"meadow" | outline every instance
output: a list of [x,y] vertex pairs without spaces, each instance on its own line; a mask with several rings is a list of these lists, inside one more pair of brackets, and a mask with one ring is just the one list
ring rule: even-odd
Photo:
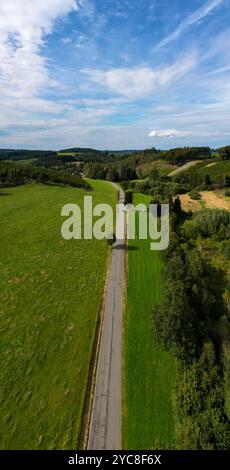
[[[153,342],[152,319],[151,321],[153,307],[164,293],[164,282],[162,272],[163,267],[159,252],[150,251],[149,240],[140,240],[129,241],[128,262],[128,280],[127,303],[124,324],[124,372],[123,376],[124,384],[123,417],[123,448],[128,449],[138,449],[173,448],[175,438],[175,430],[171,398],[178,376],[178,365],[171,353],[164,351]],[[134,204],[142,203],[149,204],[151,197],[140,194],[134,194]]]
[[[103,290],[109,250],[107,242],[94,240],[85,241],[77,240],[66,241],[61,238],[61,207],[67,203],[76,203],[83,207],[84,190],[52,185],[29,184],[22,186],[0,190],[0,218],[1,222],[0,253],[1,288],[0,297],[0,329],[1,333],[0,350],[1,361],[0,378],[0,449],[69,449],[78,447],[89,367],[100,300]],[[94,204],[104,202],[116,204],[116,192],[111,185],[101,182],[93,182],[93,190]]]

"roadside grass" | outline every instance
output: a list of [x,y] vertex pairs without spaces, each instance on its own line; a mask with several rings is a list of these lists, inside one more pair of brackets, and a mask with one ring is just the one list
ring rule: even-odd
[[[162,276],[162,262],[159,252],[150,251],[150,240],[137,240],[129,241],[128,262],[128,281],[127,304],[124,323],[124,371],[123,432],[123,448],[133,450],[137,449],[173,448],[175,436],[174,421],[171,398],[178,376],[178,364],[171,354],[162,350],[154,343],[151,317],[153,308],[163,294],[164,284]],[[134,204],[150,202],[151,197],[140,194],[134,194]]]
[[[1,222],[0,253],[1,288],[0,295],[0,330],[1,334],[0,349],[1,362],[0,377],[0,449],[72,449],[78,446],[86,387],[100,299],[103,291],[109,249],[106,241],[91,240],[87,241],[77,240],[66,241],[61,238],[60,230],[63,220],[60,215],[62,206],[67,203],[76,203],[83,207],[84,190],[67,187],[32,184],[0,190],[0,218]],[[95,182],[93,192],[94,204],[105,202],[115,205],[117,193],[111,185],[101,182]]]

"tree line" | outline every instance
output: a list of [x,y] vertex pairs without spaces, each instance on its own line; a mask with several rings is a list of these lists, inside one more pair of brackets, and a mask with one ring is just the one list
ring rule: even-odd
[[230,237],[230,215],[225,211],[204,211],[188,217],[181,209],[180,200],[176,199],[172,205],[170,246],[163,256],[165,267],[163,275],[165,286],[165,290],[159,303],[154,309],[152,317],[153,324],[154,338],[164,349],[169,350],[179,359],[182,371],[173,398],[174,411],[177,423],[176,428],[177,439],[176,446],[181,449],[228,449],[230,444],[230,423],[225,410],[224,389],[224,372],[222,352],[223,346],[223,339],[220,333],[220,324],[224,317],[229,325],[229,309],[224,300],[223,291],[225,284],[223,273],[212,266],[202,254],[199,244],[199,237],[216,237],[215,241],[221,239],[221,231],[225,230],[225,236]]

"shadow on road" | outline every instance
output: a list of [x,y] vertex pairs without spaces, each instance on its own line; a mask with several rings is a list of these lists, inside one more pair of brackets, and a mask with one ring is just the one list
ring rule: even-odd
[[120,250],[131,251],[135,251],[139,249],[137,246],[131,246],[124,244],[117,244],[119,245],[114,245],[113,248],[115,250]]

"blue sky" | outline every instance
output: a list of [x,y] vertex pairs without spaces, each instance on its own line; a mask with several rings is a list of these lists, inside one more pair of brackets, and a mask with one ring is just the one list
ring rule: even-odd
[[78,146],[92,147],[100,149],[134,149],[150,147],[165,148],[188,145],[209,145],[214,147],[230,143],[230,0],[9,0],[0,0],[0,82],[1,104],[0,127],[0,147],[11,148],[47,148],[57,149]]

